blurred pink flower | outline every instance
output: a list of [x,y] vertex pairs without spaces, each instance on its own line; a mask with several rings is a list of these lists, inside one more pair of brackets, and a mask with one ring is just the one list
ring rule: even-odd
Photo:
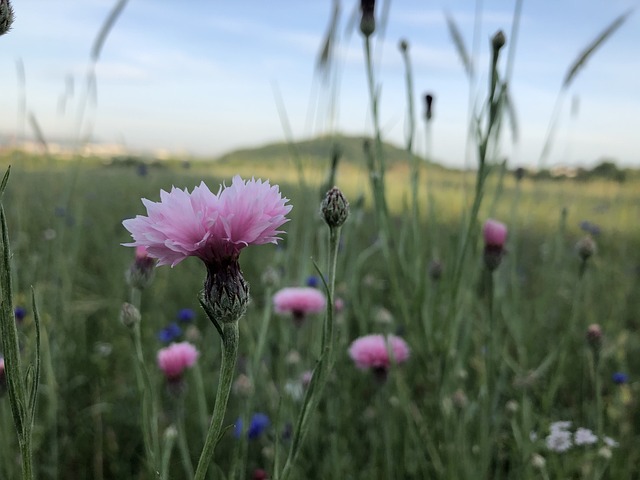
[[147,216],[138,215],[134,218],[123,221],[123,225],[131,234],[134,241],[123,245],[135,247],[145,247],[149,256],[158,259],[158,265],[169,265],[174,266],[189,256],[199,257],[207,264],[219,264],[226,260],[236,260],[241,250],[251,244],[277,243],[277,235],[283,232],[277,229],[288,221],[285,216],[292,208],[281,195],[277,186],[255,179],[246,181],[236,174],[230,187],[220,188],[218,194],[213,194],[203,181],[190,192],[173,187],[169,193],[161,189],[159,202],[141,199],[147,210]]
[[135,254],[136,259],[145,259],[148,257],[148,253],[146,247],[141,245],[140,245],[136,247]]
[[276,313],[281,314],[291,313],[297,323],[301,322],[307,314],[320,313],[325,309],[326,303],[326,299],[323,293],[314,288],[308,287],[288,287],[280,290],[274,295],[273,299],[274,309]]
[[507,227],[502,223],[498,221],[492,219],[488,219],[485,223],[483,229],[483,234],[485,245],[489,246],[498,247],[503,247],[506,241],[507,237]]
[[180,380],[185,369],[194,365],[199,355],[199,353],[194,346],[187,342],[181,342],[179,343],[173,343],[167,347],[159,350],[157,354],[157,362],[158,366],[163,372],[168,380]]
[[384,336],[380,334],[373,334],[361,337],[353,341],[349,349],[349,354],[359,369],[366,370],[371,369],[386,372],[391,364],[387,343],[389,343],[394,357],[395,363],[400,364],[406,361],[409,357],[410,351],[406,343],[402,338],[392,335],[388,335],[386,341]]

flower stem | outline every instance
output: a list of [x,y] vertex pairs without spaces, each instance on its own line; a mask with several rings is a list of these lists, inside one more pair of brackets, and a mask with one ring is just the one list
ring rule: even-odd
[[220,377],[212,418],[205,443],[198,464],[194,480],[204,480],[206,475],[207,469],[212,460],[216,445],[221,432],[228,399],[230,393],[238,350],[239,332],[238,321],[224,323],[222,326],[222,360],[220,373]]

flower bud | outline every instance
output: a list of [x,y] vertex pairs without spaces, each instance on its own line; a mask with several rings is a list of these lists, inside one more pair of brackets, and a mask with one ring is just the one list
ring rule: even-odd
[[535,453],[534,453],[531,458],[531,464],[534,469],[539,470],[544,470],[546,465],[546,461],[544,457],[539,454]]
[[429,276],[433,281],[437,281],[441,278],[443,271],[443,265],[440,260],[434,259],[429,263],[428,268],[428,272]]
[[142,290],[148,286],[153,279],[154,273],[154,268],[156,264],[156,259],[149,257],[145,247],[139,246],[136,249],[136,256],[134,261],[126,273],[126,279],[128,284],[132,287]]
[[493,37],[492,40],[492,47],[494,51],[496,53],[502,49],[506,43],[506,38],[504,34],[500,29]]
[[325,221],[330,228],[334,228],[341,227],[346,220],[349,214],[349,203],[341,192],[337,187],[334,187],[326,193],[321,205],[321,212]]
[[585,236],[577,242],[576,246],[576,250],[580,258],[584,261],[588,260],[592,255],[596,253],[597,247],[595,242],[591,236]]
[[399,48],[402,53],[406,53],[408,50],[409,46],[408,42],[404,39],[402,39],[399,43]]
[[366,37],[368,37],[375,32],[375,17],[374,13],[375,9],[375,0],[361,0],[361,13],[362,15],[360,25],[360,32]]
[[587,341],[591,347],[595,350],[599,350],[601,346],[602,342],[602,337],[603,335],[602,330],[599,324],[590,324],[587,330],[586,337]]
[[428,121],[432,119],[433,113],[433,104],[434,96],[429,93],[424,96],[425,102],[425,117]]
[[208,315],[213,316],[212,321],[227,323],[235,322],[243,316],[249,302],[249,285],[244,278],[237,259],[230,259],[223,262],[215,262],[207,265],[207,276],[204,287],[203,303],[207,306],[206,311]]
[[120,318],[121,323],[128,328],[132,328],[141,321],[141,315],[138,309],[133,305],[129,303],[125,302],[121,307]]
[[9,31],[14,20],[14,12],[9,0],[0,0],[0,36],[4,35]]

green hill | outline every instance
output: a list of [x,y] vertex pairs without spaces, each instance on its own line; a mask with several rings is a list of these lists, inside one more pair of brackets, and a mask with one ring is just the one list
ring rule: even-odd
[[[367,165],[363,147],[366,137],[360,136],[356,137],[337,135],[335,136],[324,136],[297,142],[290,144],[284,142],[269,144],[261,147],[237,150],[224,155],[216,160],[221,165],[247,166],[267,163],[272,166],[281,165],[288,165],[298,160],[306,167],[326,168],[335,152],[340,152],[340,162],[363,166]],[[407,164],[413,161],[415,156],[403,149],[388,143],[383,143],[384,155],[388,165],[401,164]]]

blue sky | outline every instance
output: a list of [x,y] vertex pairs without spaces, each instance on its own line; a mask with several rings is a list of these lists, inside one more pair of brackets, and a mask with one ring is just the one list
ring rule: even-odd
[[[217,155],[235,149],[286,139],[273,92],[279,91],[295,139],[338,131],[349,134],[371,133],[361,36],[346,27],[357,2],[343,0],[334,76],[333,90],[319,80],[314,66],[332,9],[330,0],[206,1],[130,0],[107,40],[97,66],[97,104],[84,118],[97,140],[123,144],[135,149],[164,149],[188,155]],[[449,12],[460,27],[467,45],[472,49],[475,1],[392,0],[386,35],[375,43],[376,75],[381,88],[381,123],[385,139],[401,145],[404,141],[407,106],[403,63],[397,45],[402,37],[409,42],[414,74],[415,104],[419,127],[415,145],[419,152],[425,152],[422,95],[429,90],[436,98],[430,151],[435,159],[451,166],[473,165],[474,159],[465,152],[470,86],[446,27],[444,12]],[[20,114],[20,95],[15,64],[20,58],[26,71],[26,108],[36,116],[46,138],[73,137],[77,134],[78,106],[83,95],[90,50],[95,37],[115,0],[22,0],[14,3],[17,18],[12,32],[0,38],[0,133],[32,132]],[[519,140],[514,145],[507,134],[499,156],[509,158],[510,165],[537,166],[560,87],[568,67],[587,44],[618,15],[639,3],[627,0],[553,1],[524,0],[511,86],[519,123]],[[558,163],[590,165],[607,155],[626,165],[640,167],[640,15],[636,11],[614,36],[590,59],[562,100],[553,149],[546,166]],[[471,89],[473,102],[479,106],[486,95],[489,38],[499,29],[504,30],[509,45],[515,0],[484,0],[477,53],[477,78]],[[578,99],[577,115],[570,113],[574,97]],[[65,91],[69,93],[64,111],[60,105]],[[335,110],[331,108],[332,91],[337,92]]]

